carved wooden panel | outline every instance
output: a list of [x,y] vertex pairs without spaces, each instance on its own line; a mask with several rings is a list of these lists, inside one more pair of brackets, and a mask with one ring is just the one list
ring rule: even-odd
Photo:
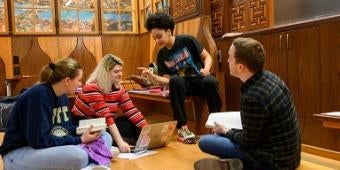
[[218,36],[223,34],[223,10],[222,3],[224,3],[220,0],[212,0],[211,3],[211,8],[212,26],[212,33],[214,36]]
[[[149,63],[149,58],[148,60],[150,46],[149,48],[149,39],[143,38],[141,39],[139,36],[135,35],[117,35],[115,36],[103,36],[102,40],[103,50],[103,57],[107,54],[113,54],[119,57],[124,61],[123,72],[123,79],[128,78],[129,78],[131,74],[141,74],[140,70],[135,69],[141,66],[147,67]],[[153,38],[152,41],[154,41]],[[143,61],[146,60],[148,61]]]
[[77,37],[75,36],[73,37],[58,37],[58,48],[59,46],[58,51],[59,57],[58,59],[69,57],[73,50],[76,48],[77,44]]
[[89,76],[95,68],[97,63],[95,56],[86,48],[83,37],[78,37],[77,41],[77,45],[73,52],[71,53],[69,57],[72,58],[73,58],[78,61],[81,66],[83,70],[83,74],[82,81],[84,84],[85,82],[89,77]]
[[233,31],[237,32],[237,31],[241,32],[246,30],[247,28],[247,2],[246,0],[242,0],[242,1],[233,2],[231,5],[231,10],[230,8],[231,16],[231,31]]
[[249,0],[249,10],[250,8],[249,15],[249,28],[250,30],[254,29],[261,28],[269,26],[269,21],[268,17],[269,17],[268,9],[268,5],[266,4],[266,0]]
[[230,1],[220,0],[211,0],[211,11],[212,29],[212,35],[215,37],[220,36],[227,32],[229,32],[229,7],[228,2]]
[[83,37],[83,41],[86,48],[96,59],[97,62],[103,57],[102,52],[102,41],[101,37],[97,36],[92,36],[90,37]]
[[38,42],[41,49],[43,51],[49,56],[52,62],[55,62],[58,57],[58,39],[57,37],[36,37],[38,38]]
[[174,19],[176,22],[180,21],[196,16],[200,14],[201,2],[201,0],[172,0],[171,6],[172,11],[172,15]]
[[14,88],[12,88],[13,92],[12,95],[14,95],[19,94],[19,93],[22,88],[26,88],[31,86],[36,83],[39,79],[39,76],[41,68],[45,65],[51,62],[51,60],[47,54],[40,48],[37,37],[17,37],[13,38],[13,55],[19,56],[20,75],[21,79],[17,82],[15,83]]

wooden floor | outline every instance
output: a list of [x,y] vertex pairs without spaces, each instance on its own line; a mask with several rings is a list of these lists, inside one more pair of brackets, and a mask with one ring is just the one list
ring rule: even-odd
[[[161,148],[157,149],[158,153],[134,160],[114,159],[112,161],[111,169],[120,170],[192,170],[194,162],[202,158],[213,157],[200,151],[197,144],[190,145],[181,143],[174,140],[166,147]],[[301,164],[298,170],[340,170],[340,162],[317,156],[306,153],[302,153],[302,157]],[[3,133],[0,133],[0,144],[3,138]],[[2,159],[0,162],[0,169],[3,169]]]

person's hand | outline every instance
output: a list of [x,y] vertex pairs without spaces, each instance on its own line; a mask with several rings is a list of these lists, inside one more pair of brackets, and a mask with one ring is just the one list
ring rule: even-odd
[[101,131],[97,131],[91,132],[93,128],[92,124],[82,135],[81,138],[81,142],[85,144],[90,143],[94,141],[100,137],[101,135]]
[[201,68],[200,71],[200,75],[204,77],[210,75],[210,70],[205,68]]
[[226,134],[230,129],[231,128],[227,128],[223,125],[219,123],[215,122],[214,123],[215,127],[213,128],[213,132],[217,134]]
[[117,143],[118,147],[120,151],[120,152],[125,153],[130,152],[130,145],[124,141],[121,141]]
[[147,78],[153,75],[153,71],[152,73],[148,68],[142,67],[137,67],[137,69],[142,71],[141,74],[142,76]]

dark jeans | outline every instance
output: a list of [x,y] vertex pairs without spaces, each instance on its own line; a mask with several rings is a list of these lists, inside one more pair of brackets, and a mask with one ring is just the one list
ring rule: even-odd
[[[126,116],[119,116],[121,117],[117,117],[115,120],[116,125],[120,133],[120,134],[125,142],[126,142],[130,145],[135,145],[138,139],[139,135],[141,131],[137,126],[130,122]],[[113,139],[113,146],[117,146],[116,142]]]
[[269,168],[262,167],[256,163],[252,161],[251,160],[244,151],[241,150],[239,144],[237,144],[230,140],[230,139],[223,136],[208,134],[210,135],[205,135],[200,138],[198,145],[201,150],[202,151],[209,154],[216,156],[223,159],[230,158],[236,158],[242,160],[244,168],[242,169],[247,170],[255,170],[259,169],[264,170]]
[[173,112],[174,116],[174,119],[178,121],[177,128],[182,128],[180,127],[187,124],[187,120],[184,105],[184,101],[186,96],[204,96],[208,104],[209,109],[209,113],[216,112],[220,112],[221,108],[221,101],[220,97],[218,93],[218,83],[214,76],[210,75],[205,77],[182,77],[175,75],[170,78],[169,86],[170,94],[170,99]]

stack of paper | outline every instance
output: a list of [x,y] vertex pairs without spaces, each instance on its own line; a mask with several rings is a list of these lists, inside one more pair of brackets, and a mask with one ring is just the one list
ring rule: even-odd
[[118,158],[123,159],[127,159],[131,160],[136,159],[150,155],[157,153],[157,151],[147,150],[143,151],[145,152],[131,153],[120,153],[118,156]]
[[212,128],[215,126],[214,123],[215,122],[216,122],[223,125],[228,128],[241,129],[242,129],[242,126],[240,113],[239,111],[235,111],[233,112],[221,112],[211,113],[209,116],[207,121],[205,125],[208,128]]
[[96,131],[105,130],[106,128],[105,118],[96,118],[94,119],[84,119],[79,121],[79,125],[76,130],[76,133],[79,134],[83,134],[91,125],[93,126],[92,131]]

